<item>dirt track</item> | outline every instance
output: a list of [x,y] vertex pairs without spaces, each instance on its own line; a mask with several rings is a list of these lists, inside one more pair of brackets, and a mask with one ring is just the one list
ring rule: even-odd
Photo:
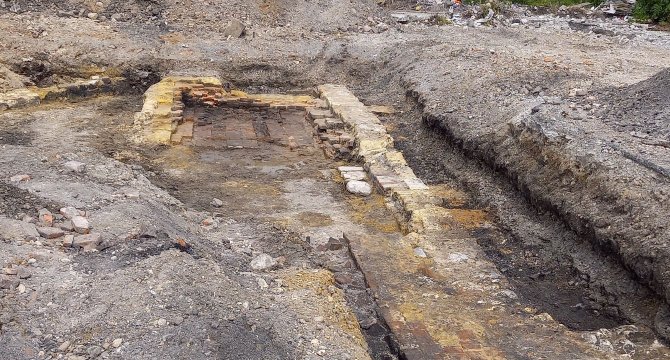
[[[367,105],[388,105],[396,111],[380,117],[415,173],[428,185],[448,185],[469,195],[471,207],[487,209],[494,229],[470,234],[518,296],[515,307],[549,315],[590,346],[584,358],[662,358],[668,349],[654,341],[670,337],[667,227],[670,156],[667,130],[670,35],[608,22],[614,33],[575,30],[574,19],[526,16],[527,24],[476,27],[396,22],[389,11],[372,1],[339,2],[275,1],[218,2],[210,6],[190,1],[107,1],[21,2],[18,14],[8,0],[0,3],[0,91],[65,83],[96,75],[124,77],[129,81],[112,96],[0,112],[0,169],[5,181],[0,189],[0,216],[19,221],[45,207],[56,214],[63,205],[79,207],[104,235],[108,249],[93,254],[65,251],[47,241],[20,243],[4,238],[2,262],[31,269],[24,292],[3,290],[0,311],[0,352],[10,359],[65,356],[71,359],[104,357],[123,358],[392,358],[400,355],[371,293],[346,251],[336,254],[315,249],[349,231],[400,233],[382,196],[363,202],[343,193],[331,170],[340,165],[309,146],[296,153],[275,143],[251,152],[186,147],[141,146],[131,142],[133,115],[142,108],[142,92],[166,75],[215,75],[228,86],[254,92],[311,92],[316,84],[345,83]],[[267,273],[251,270],[248,263],[262,252],[281,259],[279,269]],[[228,22],[235,17],[248,27],[240,39],[223,36]],[[489,341],[507,358],[521,358],[518,349],[498,337]],[[68,172],[62,163],[73,160],[88,164],[86,175]],[[190,238],[196,255],[174,249],[174,238]],[[16,184],[9,177],[28,173],[32,180]],[[223,209],[211,208],[215,197],[224,199]],[[404,2],[395,2],[393,9],[409,8]]]

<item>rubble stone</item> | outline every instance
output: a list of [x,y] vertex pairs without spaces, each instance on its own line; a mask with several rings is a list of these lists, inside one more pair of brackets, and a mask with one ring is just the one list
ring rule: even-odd
[[372,188],[367,182],[355,180],[354,180],[347,182],[346,188],[350,193],[363,196],[367,196],[371,194],[372,192]]
[[89,223],[87,219],[81,216],[74,216],[71,220],[74,229],[77,233],[82,234],[86,234],[90,232],[90,227]]
[[55,239],[60,237],[64,235],[64,231],[58,228],[50,227],[38,227],[37,230],[40,236],[47,239]]
[[269,270],[277,266],[277,261],[271,256],[262,252],[261,254],[257,256],[251,261],[250,265],[253,270],[262,271]]
[[81,235],[75,236],[73,240],[73,246],[80,248],[87,252],[96,250],[102,239],[101,234],[97,233],[89,233],[91,234]]

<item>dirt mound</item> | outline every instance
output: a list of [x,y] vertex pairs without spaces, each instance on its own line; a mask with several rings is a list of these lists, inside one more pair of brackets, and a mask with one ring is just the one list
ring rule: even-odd
[[275,26],[305,29],[311,31],[347,30],[362,24],[380,9],[373,0],[360,0],[348,2],[333,0],[315,2],[303,0],[282,0],[222,1],[206,3],[194,0],[179,1],[175,0],[132,0],[128,1],[108,0],[95,2],[88,0],[46,1],[28,0],[15,7],[6,4],[0,7],[0,13],[4,11],[22,12],[31,11],[56,13],[60,16],[87,17],[102,21],[111,20],[141,24],[152,24],[171,29],[182,28],[194,32],[223,32],[230,20],[234,18],[239,20],[249,27],[262,26]]
[[670,135],[670,98],[670,68],[661,71],[649,79],[612,92],[611,101],[612,106],[605,113],[604,120],[618,130],[622,131],[639,133],[643,136],[647,135],[667,139]]
[[13,90],[19,88],[30,83],[29,79],[25,77],[15,73],[5,67],[0,66],[0,90],[1,92]]

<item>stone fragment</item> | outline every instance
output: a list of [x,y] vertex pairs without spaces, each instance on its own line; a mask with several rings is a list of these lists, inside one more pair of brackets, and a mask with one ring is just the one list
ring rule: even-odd
[[331,237],[326,245],[326,248],[329,250],[333,251],[340,250],[343,248],[344,244],[342,240]]
[[54,217],[52,213],[47,209],[43,208],[43,209],[39,210],[38,217],[38,221],[42,224],[47,226],[51,226],[53,225]]
[[124,339],[118,338],[114,340],[113,341],[111,345],[113,346],[111,347],[117,348],[121,346]]
[[341,166],[337,168],[341,173],[344,172],[358,172],[365,171],[363,167],[357,166]]
[[363,171],[354,171],[350,172],[346,172],[342,173],[342,176],[346,182],[353,180],[361,181],[366,179],[367,174]]
[[17,220],[0,217],[0,240],[15,241],[37,240],[40,236],[34,224]]
[[67,219],[71,219],[75,216],[79,216],[83,214],[77,209],[73,207],[65,207],[60,209],[60,214],[62,215]]
[[17,275],[18,271],[17,268],[4,268],[3,271],[4,274],[7,275]]
[[245,25],[240,21],[236,19],[232,19],[228,24],[224,30],[222,35],[226,38],[238,38],[244,35],[245,31]]
[[8,276],[2,275],[0,277],[0,289],[4,289],[13,290],[19,285],[19,281],[16,277],[12,276]]
[[214,198],[211,203],[212,206],[218,208],[222,207],[223,205],[223,201],[217,198]]
[[65,340],[58,348],[58,351],[62,352],[66,352],[70,346],[71,342],[69,340]]
[[347,183],[346,187],[347,191],[353,194],[363,196],[368,196],[372,193],[372,189],[370,185],[366,182],[362,181],[352,180]]
[[331,118],[333,115],[330,110],[326,109],[314,108],[312,108],[308,110],[308,114],[310,118],[310,119],[314,120],[319,119]]
[[75,161],[69,161],[64,164],[64,165],[67,169],[73,172],[80,173],[81,173],[85,172],[86,168],[86,164],[81,162]]
[[87,17],[90,19],[94,20],[98,18],[98,14],[99,13],[91,12],[87,14]]
[[26,289],[25,285],[23,284],[19,284],[17,288],[18,292],[22,294],[23,293],[25,293]]
[[66,235],[63,240],[62,246],[65,247],[69,247],[73,246],[74,240],[74,235]]
[[59,228],[64,231],[70,232],[74,231],[74,227],[72,221],[70,220],[66,220],[65,222],[58,224],[58,228]]
[[86,350],[90,358],[91,359],[95,359],[99,357],[104,351],[105,350],[101,347],[96,345],[92,346],[91,346]]
[[89,223],[87,219],[81,216],[74,216],[71,220],[74,229],[77,233],[82,234],[88,234],[90,231],[90,227]]
[[20,279],[27,279],[31,277],[32,275],[31,271],[28,269],[24,267],[19,267],[17,270],[17,275],[19,278]]
[[97,233],[89,233],[91,234],[81,235],[75,236],[73,242],[73,246],[78,248],[82,248],[85,252],[96,250],[102,239],[101,234]]
[[55,239],[60,237],[64,235],[64,231],[58,228],[50,227],[38,227],[37,230],[40,236],[46,239]]
[[277,261],[271,256],[262,252],[261,254],[257,256],[251,261],[250,265],[253,270],[261,271],[270,270],[276,266],[277,266]]
[[30,176],[25,174],[20,174],[22,175],[17,175],[13,176],[10,178],[10,182],[14,182],[16,183],[21,182],[28,181],[32,178]]
[[424,258],[428,257],[427,256],[425,252],[422,248],[418,247],[414,248],[414,254],[419,257]]

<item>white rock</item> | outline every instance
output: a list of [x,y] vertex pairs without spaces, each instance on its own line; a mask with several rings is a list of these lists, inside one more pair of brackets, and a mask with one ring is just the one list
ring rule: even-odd
[[269,255],[264,253],[257,256],[251,261],[250,265],[253,270],[262,271],[271,269],[277,265],[277,261]]
[[449,254],[448,259],[449,262],[459,263],[462,262],[469,260],[469,256],[465,254],[456,252],[456,253]]
[[70,346],[71,342],[70,341],[66,341],[62,343],[58,348],[59,351],[63,352],[67,351]]
[[350,172],[344,172],[341,174],[345,181],[346,182],[354,180],[357,181],[362,181],[366,179],[366,173],[363,171],[352,171]]
[[67,169],[74,172],[81,173],[85,171],[86,169],[86,164],[81,162],[75,161],[69,161],[64,164],[64,165]]
[[367,196],[371,194],[372,190],[371,186],[366,182],[362,181],[352,180],[347,183],[346,188],[350,193],[363,196]]
[[90,227],[89,223],[87,219],[81,216],[77,215],[77,216],[72,217],[71,221],[75,231],[80,234],[86,234],[90,232]]
[[214,198],[211,203],[212,206],[218,208],[222,207],[223,205],[223,201],[217,198]]
[[337,168],[340,172],[345,172],[360,171],[364,171],[364,169],[363,167],[355,166],[341,166]]
[[65,208],[61,208],[60,211],[61,215],[68,219],[71,219],[76,216],[80,216],[81,214],[79,210],[73,207],[63,207]]
[[116,338],[118,339],[113,340],[112,345],[115,348],[117,348],[121,346],[123,341],[124,340],[120,338]]
[[417,247],[415,248],[414,249],[414,254],[419,257],[426,258],[427,256],[425,252],[422,248],[418,247]]
[[21,182],[28,181],[32,178],[30,176],[25,174],[20,174],[22,175],[16,175],[11,177],[10,180],[12,182]]
[[26,290],[26,288],[24,284],[19,284],[19,287],[18,285],[17,289],[19,293],[24,293]]

